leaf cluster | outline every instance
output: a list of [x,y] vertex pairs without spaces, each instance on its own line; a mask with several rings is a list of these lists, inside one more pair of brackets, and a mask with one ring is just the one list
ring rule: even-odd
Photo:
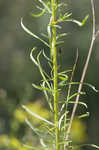
[[[24,146],[31,149],[44,150],[42,149],[47,150],[55,149],[55,144],[56,146],[55,139],[56,135],[55,130],[56,128],[55,123],[53,118],[54,114],[53,98],[55,90],[54,87],[54,81],[53,62],[54,56],[52,47],[53,45],[53,37],[52,28],[57,28],[55,29],[60,30],[62,28],[60,24],[62,22],[71,22],[75,23],[80,27],[84,25],[88,18],[87,14],[84,19],[81,22],[77,20],[72,18],[72,14],[68,12],[66,12],[63,14],[57,10],[62,9],[62,7],[66,4],[58,2],[55,5],[55,7],[57,14],[56,13],[57,18],[56,22],[52,23],[53,18],[52,13],[52,6],[50,1],[46,2],[42,0],[38,0],[42,7],[37,6],[37,7],[41,12],[38,14],[32,14],[32,16],[38,18],[44,15],[44,14],[48,14],[50,19],[49,18],[49,22],[47,26],[47,35],[43,34],[44,39],[36,35],[26,27],[23,23],[23,19],[21,19],[21,25],[25,32],[26,32],[31,36],[36,39],[39,40],[48,47],[48,50],[50,50],[50,56],[47,56],[44,50],[41,49],[40,51],[34,59],[34,54],[36,50],[37,52],[37,47],[33,47],[32,51],[31,49],[30,57],[32,61],[37,67],[39,70],[42,77],[42,79],[39,85],[32,84],[33,87],[43,92],[46,100],[49,107],[49,110],[51,114],[52,118],[48,120],[33,112],[27,107],[26,106],[22,106],[24,110],[30,114],[34,117],[40,120],[42,124],[42,125],[39,131],[39,129],[34,128],[30,121],[26,118],[26,122],[28,125],[35,133],[39,137],[41,146],[37,148],[38,147],[30,147],[27,145]],[[97,92],[96,88],[90,84],[86,83],[74,82],[73,79],[74,74],[77,62],[77,57],[72,69],[70,70],[60,71],[59,68],[57,72],[58,84],[58,89],[56,89],[59,96],[63,88],[67,88],[67,93],[64,99],[59,99],[59,108],[60,108],[58,113],[59,119],[57,123],[60,139],[59,144],[60,150],[64,150],[64,145],[66,144],[68,145],[68,149],[75,149],[75,148],[72,144],[71,138],[70,134],[68,140],[66,140],[66,132],[69,125],[70,117],[70,112],[69,107],[70,105],[74,105],[76,102],[72,100],[78,95],[84,95],[87,93],[83,92],[84,91],[72,93],[72,86],[78,85],[81,84],[86,85],[90,87],[95,91]],[[46,60],[51,70],[49,75],[44,69],[43,70],[40,60],[41,54]],[[68,35],[67,33],[59,33],[61,34],[56,33],[56,46],[61,46],[64,42],[61,38]],[[86,113],[76,116],[79,118],[83,118],[89,116],[89,114],[86,110]],[[76,103],[80,105],[81,105],[86,109],[87,109],[87,105],[83,102],[80,101]]]

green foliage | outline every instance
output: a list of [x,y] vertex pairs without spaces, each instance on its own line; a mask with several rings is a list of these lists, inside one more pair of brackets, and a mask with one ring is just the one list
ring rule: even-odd
[[[70,70],[62,71],[59,69],[57,55],[58,55],[57,48],[62,46],[60,45],[65,42],[63,40],[62,42],[62,37],[67,36],[67,33],[58,33],[57,31],[61,29],[61,23],[64,22],[71,22],[75,23],[80,27],[84,25],[88,18],[88,14],[82,21],[82,22],[76,20],[72,18],[72,14],[68,12],[63,13],[59,11],[60,7],[64,4],[55,0],[45,2],[41,0],[38,0],[43,7],[44,8],[42,8],[38,6],[36,7],[42,11],[38,14],[32,14],[32,16],[37,18],[42,16],[46,14],[49,15],[49,22],[47,27],[47,35],[43,34],[45,39],[44,40],[40,37],[31,32],[23,23],[23,19],[21,19],[21,25],[25,32],[26,32],[32,37],[37,39],[41,42],[47,47],[50,52],[50,56],[47,56],[44,50],[41,49],[39,53],[34,58],[34,52],[39,50],[35,47],[34,46],[30,54],[30,57],[32,61],[36,66],[39,70],[42,77],[42,79],[39,85],[37,85],[33,83],[32,86],[37,89],[43,91],[44,95],[49,107],[50,117],[47,119],[41,115],[32,111],[29,107],[24,105],[22,106],[24,110],[34,118],[35,118],[40,121],[40,128],[36,128],[34,127],[29,119],[26,119],[26,122],[33,132],[38,136],[39,140],[38,148],[33,146],[25,145],[26,148],[41,150],[39,149],[53,150],[57,150],[74,149],[74,147],[77,143],[84,142],[87,136],[85,135],[86,127],[78,120],[74,121],[72,125],[71,131],[68,136],[67,133],[68,129],[70,126],[70,112],[69,107],[73,105],[78,104],[84,106],[85,109],[87,109],[87,105],[83,102],[78,101],[78,102],[73,101],[73,97],[74,98],[79,95],[83,95],[86,93],[81,91],[79,92],[75,92],[71,93],[72,85],[82,85],[80,84],[86,85],[90,87],[95,91],[97,92],[97,91],[94,86],[91,85],[87,83],[73,82],[73,78],[76,66],[77,60],[76,60],[72,69]],[[42,56],[46,61],[51,69],[50,68],[50,73],[47,73],[43,68],[40,60]],[[63,99],[59,98],[63,88],[67,88],[67,93],[65,97]],[[89,115],[89,114],[90,113],[86,112],[83,114],[78,114],[77,118],[83,118]],[[81,128],[82,130],[81,132],[77,131],[77,128]],[[76,143],[76,138],[78,138],[83,139],[80,141],[79,139]]]

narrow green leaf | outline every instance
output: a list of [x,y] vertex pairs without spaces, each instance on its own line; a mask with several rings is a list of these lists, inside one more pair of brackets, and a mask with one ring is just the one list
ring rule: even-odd
[[60,38],[68,35],[68,33],[61,33],[63,34],[58,34],[56,38],[58,40]]
[[46,59],[47,60],[51,62],[53,61],[46,55],[44,51],[43,50],[43,55]]
[[40,86],[33,84],[32,85],[33,87],[40,90],[45,90],[51,92],[53,92],[53,90],[48,88],[42,87],[44,86]]
[[56,43],[56,47],[57,46],[64,43],[64,41],[57,41]]
[[79,116],[78,117],[80,120],[82,118],[89,117],[89,112],[86,112],[86,113]]
[[94,144],[86,144],[86,146],[90,146],[94,148],[99,149],[99,146],[98,146]]
[[52,36],[51,29],[51,25],[50,24],[52,23],[49,23],[47,27],[48,36],[50,49],[50,56],[52,57],[53,56],[52,49]]
[[24,105],[21,106],[25,109],[26,113],[27,112],[33,116],[34,117],[50,125],[54,126],[54,123],[51,122],[42,117],[37,114],[33,112],[29,109],[27,109],[29,108]]
[[73,14],[71,13],[65,13],[62,18],[62,20],[64,20],[68,18]]
[[66,105],[64,102],[63,105],[61,107],[60,112],[63,110]]
[[89,16],[88,14],[86,17],[85,15],[85,17],[82,21],[82,22],[79,21],[74,19],[70,19],[64,20],[68,22],[73,22],[77,24],[78,26],[82,27],[85,23],[87,20]]
[[77,25],[81,27],[82,26],[82,22],[79,21],[74,19],[71,19],[70,21],[77,24]]
[[78,149],[79,148],[89,146],[87,147],[92,147],[98,149],[99,149],[99,146],[98,146],[94,144],[82,144],[78,146],[73,147],[75,148],[73,149]]
[[52,26],[59,29],[63,28],[59,25],[54,25]]
[[33,15],[31,16],[37,18],[43,16],[44,12],[45,14],[45,9],[43,9],[41,13],[37,14],[32,14],[34,13],[30,14]]
[[99,92],[99,90],[96,89],[95,86],[92,85],[88,83],[83,83],[93,89],[95,92]]
[[68,76],[67,75],[63,73],[59,73],[58,76],[58,78],[62,81],[59,82],[59,86],[61,86],[61,87],[65,85],[66,81],[68,80]]
[[50,24],[48,24],[47,29],[49,40],[51,44],[51,28]]
[[62,74],[57,77],[63,81],[67,81],[68,80],[68,76],[66,74]]
[[96,89],[95,86],[92,85],[88,83],[83,83],[83,84],[88,86],[94,90],[95,92],[99,92],[99,90]]
[[67,70],[65,71],[59,72],[58,75],[63,75],[69,72],[72,72],[72,70]]
[[35,47],[31,50],[30,57],[31,59],[36,66],[38,66],[38,64],[36,60],[34,59],[33,54],[33,53],[36,49],[36,47]]
[[82,26],[85,24],[89,17],[89,15],[86,15],[82,22]]
[[38,0],[44,7],[51,15],[52,13],[50,9],[44,1],[40,0]]
[[99,90],[96,89],[95,86],[92,85],[88,83],[84,83],[76,82],[72,82],[64,84],[65,86],[70,84],[73,85],[81,84],[86,85],[88,86],[96,92],[99,92]]
[[71,96],[67,99],[67,102],[70,101],[70,100],[78,95],[85,95],[87,93],[83,92],[79,92],[81,93],[76,93]]
[[41,50],[37,57],[38,64],[39,70],[43,78],[43,79],[46,83],[49,89],[51,89],[50,85],[47,79],[46,78],[45,74],[43,73],[45,73],[42,68],[40,63],[39,58],[41,54],[42,51]]
[[[33,62],[39,69],[42,76],[44,80],[46,80],[47,83],[50,88],[49,82],[48,84],[46,77],[44,76],[44,72],[48,78],[50,79],[50,77],[46,74],[48,73],[45,73],[42,69],[40,63],[41,62],[38,62],[34,59],[33,54],[33,52],[37,49],[35,47],[31,50],[30,57]],[[40,55],[42,51],[40,51],[39,55]],[[47,56],[46,55],[46,57],[47,57]]]
[[43,8],[42,8],[37,5],[36,8],[37,8],[42,11],[43,10],[45,9]]
[[59,8],[62,7],[62,9],[65,5],[66,8],[67,4],[63,3],[59,3],[57,7]]
[[57,77],[63,81],[66,81],[67,79],[65,77],[61,76]]
[[[48,90],[43,90],[43,92],[47,101],[48,104],[52,112],[53,112],[53,108],[50,97],[48,96],[47,91]],[[42,84],[43,87],[47,87],[45,85],[45,80]]]
[[23,145],[24,147],[29,149],[36,150],[43,150],[45,149],[40,147],[39,149],[39,147],[31,146],[24,144]]
[[47,39],[48,39],[48,35],[47,35],[43,33],[40,34]]
[[69,22],[73,20],[74,19],[66,19],[68,18],[73,14],[71,13],[65,13],[64,15],[60,13],[59,20],[58,18],[57,23],[61,22],[65,22],[68,21]]
[[39,132],[38,134],[38,129],[35,129],[27,118],[25,120],[27,124],[33,131],[36,135],[40,136]]
[[46,125],[44,128],[46,129],[47,133],[48,134],[55,138],[55,133],[53,132],[55,129],[55,127],[51,127],[50,129],[50,127]]
[[47,147],[47,145],[45,144],[43,139],[41,137],[40,142],[40,143],[42,146],[43,147],[46,149]]
[[61,130],[61,128],[62,120],[63,120],[65,116],[68,112],[66,112],[60,117],[59,122],[59,130]]
[[33,37],[39,40],[43,43],[48,47],[49,47],[49,44],[45,41],[43,40],[39,37],[30,31],[23,23],[23,18],[21,18],[21,25],[25,32],[26,32]]
[[87,108],[88,108],[87,104],[83,102],[80,102],[80,101],[77,103],[74,101],[69,101],[68,103],[74,104],[79,104],[85,106]]

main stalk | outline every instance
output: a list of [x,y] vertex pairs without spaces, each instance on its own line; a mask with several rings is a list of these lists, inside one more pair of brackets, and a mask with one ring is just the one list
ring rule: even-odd
[[57,57],[56,42],[56,25],[55,27],[56,23],[56,7],[57,3],[56,5],[56,0],[51,0],[52,12],[52,52],[53,64],[53,68],[54,82],[54,115],[55,113],[54,118],[55,126],[56,140],[56,150],[59,150],[59,131],[58,122],[59,118],[58,113],[59,115],[58,110],[58,72]]

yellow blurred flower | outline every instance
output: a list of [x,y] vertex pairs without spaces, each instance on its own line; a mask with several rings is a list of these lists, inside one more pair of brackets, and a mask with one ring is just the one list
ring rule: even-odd
[[[42,106],[41,101],[39,100],[37,101],[36,102],[27,104],[26,107],[28,107],[30,110],[31,111],[37,114],[46,119],[49,119],[50,118],[50,114],[48,110]],[[33,123],[35,124],[39,124],[40,122],[40,120],[32,116],[26,112],[22,109],[16,109],[14,113],[14,117],[16,121],[17,119],[20,123],[24,123],[25,121],[26,115],[27,117],[28,118],[33,119]]]
[[[31,111],[37,114],[46,119],[49,119],[50,117],[50,112],[42,106],[41,102],[39,101],[34,102],[36,103],[30,103],[26,105]],[[40,120],[28,114],[28,115],[29,118],[33,118],[33,123],[36,124],[40,123]]]
[[13,137],[9,138],[11,137],[8,137],[8,135],[1,135],[0,138],[0,146],[6,149],[10,149],[13,150],[11,149],[16,150],[29,150],[23,146],[17,138]]
[[11,146],[16,149],[18,149],[22,146],[21,145],[18,139],[17,139],[13,137],[10,139]]
[[24,111],[21,109],[16,109],[14,113],[14,115],[15,119],[16,119],[21,123],[23,123],[25,120],[25,116],[26,118]]
[[87,130],[85,123],[82,121],[77,119],[76,118],[73,122],[71,130],[71,137],[74,143],[82,143],[86,141],[87,139],[86,128]]
[[0,145],[8,146],[10,142],[10,141],[7,135],[1,135],[0,138]]

